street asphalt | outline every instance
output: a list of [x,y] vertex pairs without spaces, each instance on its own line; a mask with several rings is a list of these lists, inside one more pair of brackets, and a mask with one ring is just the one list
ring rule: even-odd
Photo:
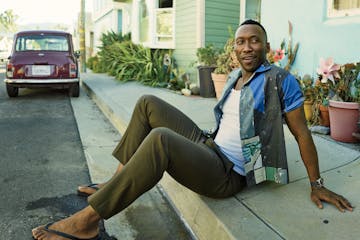
[[1,81],[0,92],[0,181],[1,185],[0,206],[0,239],[32,239],[31,228],[61,219],[70,215],[86,206],[86,200],[77,197],[73,189],[78,181],[89,181],[89,177],[85,159],[69,99],[63,91],[21,90],[21,95],[16,98],[8,98],[4,85]]
[[[360,238],[360,231],[358,224],[360,213],[356,207],[353,212],[342,213],[332,206],[324,203],[324,209],[320,210],[310,201],[310,188],[305,169],[301,160],[296,142],[285,125],[284,125],[289,166],[290,184],[286,185],[279,185],[272,183],[264,183],[246,190],[229,199],[217,200],[206,198],[193,193],[174,182],[169,176],[165,175],[159,186],[163,193],[173,205],[181,218],[191,229],[193,234],[199,239],[338,239],[351,240]],[[81,74],[82,86],[119,132],[124,132],[130,119],[132,111],[138,98],[144,94],[153,94],[167,101],[180,109],[191,118],[202,128],[211,128],[215,125],[212,109],[216,103],[216,99],[196,96],[185,97],[169,90],[143,86],[136,82],[121,82],[105,74],[96,74],[89,72]],[[355,207],[360,204],[360,195],[358,190],[360,186],[360,144],[347,144],[336,142],[328,136],[312,134],[318,151],[321,173],[328,188],[348,198]],[[100,157],[88,151],[87,156],[90,172],[99,168],[103,171],[103,176],[111,176],[107,166],[100,166],[91,160]],[[96,175],[92,175],[93,181],[100,181]],[[110,224],[118,227],[118,221]],[[108,150],[102,153],[108,155]]]

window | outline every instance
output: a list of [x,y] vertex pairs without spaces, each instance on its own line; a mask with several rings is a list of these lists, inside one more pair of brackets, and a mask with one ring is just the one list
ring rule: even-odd
[[17,39],[16,44],[16,51],[68,51],[69,49],[69,45],[66,37],[64,36],[60,36],[40,35],[33,35],[29,36],[21,36]]
[[154,48],[173,48],[174,42],[174,17],[173,0],[138,0],[138,15],[139,23],[138,38],[139,42],[149,47]]
[[328,0],[328,17],[340,17],[349,16],[360,15],[360,0]]
[[159,0],[158,3],[159,8],[172,8],[173,6],[173,0]]
[[155,39],[157,43],[166,42],[172,42],[173,40],[173,11],[172,0],[159,0],[158,3],[158,7],[155,12],[156,12],[156,28]]

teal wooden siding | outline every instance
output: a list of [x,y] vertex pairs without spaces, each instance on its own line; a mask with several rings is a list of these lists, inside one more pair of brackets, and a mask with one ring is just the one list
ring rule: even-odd
[[[180,69],[190,74],[190,78],[192,82],[198,82],[198,74],[195,66],[189,66],[193,63],[197,60],[196,54],[197,48],[196,38],[197,36],[197,15],[197,1],[191,0],[177,0],[175,3],[175,46],[174,57]],[[239,24],[240,4],[240,0],[205,0],[205,44],[212,43],[219,47],[223,47],[229,36],[228,27],[231,26],[234,32]]]
[[236,31],[238,24],[239,26],[240,4],[240,0],[205,0],[205,44],[211,43],[217,46],[222,47],[229,37],[228,27],[231,26],[232,30]]
[[178,65],[180,69],[190,74],[190,78],[192,82],[197,82],[197,69],[189,65],[196,60],[196,1],[192,0],[177,0],[179,1],[174,1],[176,5],[175,8],[175,47],[174,56]]

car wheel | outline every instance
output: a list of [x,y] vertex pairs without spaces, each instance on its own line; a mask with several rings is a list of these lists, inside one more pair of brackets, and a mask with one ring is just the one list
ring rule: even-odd
[[69,89],[69,96],[72,97],[79,97],[80,90],[79,85],[79,83],[75,83],[71,85]]
[[18,87],[11,86],[10,84],[6,84],[6,88],[8,96],[11,97],[17,97],[18,95],[19,90]]

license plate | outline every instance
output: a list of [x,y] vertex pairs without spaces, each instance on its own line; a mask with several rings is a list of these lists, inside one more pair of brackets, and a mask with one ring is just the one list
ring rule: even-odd
[[50,70],[50,66],[48,65],[33,65],[32,68],[32,75],[39,76],[49,76],[51,72]]

